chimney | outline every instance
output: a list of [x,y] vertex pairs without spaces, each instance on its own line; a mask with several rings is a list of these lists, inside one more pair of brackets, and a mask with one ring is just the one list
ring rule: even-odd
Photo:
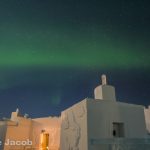
[[105,74],[104,73],[101,77],[102,85],[107,85],[107,79]]

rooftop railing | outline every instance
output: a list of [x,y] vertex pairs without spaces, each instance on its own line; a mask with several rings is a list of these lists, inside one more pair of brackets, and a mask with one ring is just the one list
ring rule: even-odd
[[106,147],[103,149],[110,150],[150,150],[150,139],[148,138],[142,138],[144,139],[136,138],[132,139],[124,138],[115,138],[111,139],[91,139],[90,141],[90,145],[96,147],[100,148],[102,147]]

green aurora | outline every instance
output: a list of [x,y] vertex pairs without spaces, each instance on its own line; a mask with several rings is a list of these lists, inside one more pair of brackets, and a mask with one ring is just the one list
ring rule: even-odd
[[[1,50],[0,59],[0,67],[39,67],[59,67],[66,68],[64,67],[75,68],[88,68],[90,67],[102,69],[106,68],[107,69],[144,68],[149,69],[150,65],[149,61],[150,57],[146,51],[147,42],[141,41],[139,46],[139,39],[133,39],[126,36],[122,38],[120,34],[116,35],[110,35],[97,29],[93,31],[85,30],[86,34],[78,31],[77,29],[73,32],[68,32],[61,28],[62,30],[57,31],[51,27],[49,32],[38,32],[35,30],[31,32],[19,33],[21,32],[17,30],[9,33],[8,30],[3,39],[1,34],[0,52]],[[144,51],[141,50],[144,49]]]
[[93,97],[93,90],[99,83],[99,76],[104,73],[108,76],[108,82],[116,87],[118,100],[124,98],[124,102],[135,103],[148,106],[150,97],[149,93],[150,85],[150,41],[150,6],[149,1],[139,0],[118,0],[114,1],[110,0],[105,1],[95,0],[68,0],[64,1],[60,0],[55,1],[49,0],[0,0],[0,99],[1,103],[0,112],[3,112],[2,116],[8,116],[17,107],[35,117],[44,116],[52,114],[59,114],[61,111],[86,97]]

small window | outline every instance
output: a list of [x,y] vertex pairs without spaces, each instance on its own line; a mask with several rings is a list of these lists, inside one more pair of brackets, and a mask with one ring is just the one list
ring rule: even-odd
[[114,122],[113,125],[113,129],[112,133],[113,137],[124,137],[124,123],[120,123]]

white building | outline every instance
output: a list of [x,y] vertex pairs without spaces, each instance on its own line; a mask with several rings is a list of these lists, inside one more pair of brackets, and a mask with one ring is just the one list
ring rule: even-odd
[[32,119],[25,116],[20,115],[20,114],[17,108],[16,112],[12,112],[11,118],[9,119],[5,119],[4,121],[0,121],[0,139],[1,143],[0,146],[0,150],[49,150],[58,150],[60,149],[59,144],[60,146],[60,117],[49,117]]
[[[145,110],[144,106],[124,103],[116,101],[115,87],[107,85],[106,75],[102,75],[102,85],[96,87],[94,91],[95,97],[94,99],[87,98],[69,108],[65,110],[61,113],[61,117],[49,117],[32,119],[27,117],[27,115],[24,116],[20,115],[18,108],[16,112],[12,112],[10,119],[5,119],[0,122],[0,150],[150,150],[150,142],[149,138],[150,130],[150,108]],[[32,145],[28,143],[24,145],[24,143],[18,145],[18,142],[23,142],[26,141],[31,141]],[[6,144],[8,140],[15,141],[15,144]]]
[[94,92],[95,94],[95,99],[89,99],[87,98],[77,104],[74,105],[66,110],[62,112],[61,116],[62,120],[61,129],[61,150],[146,150],[150,149],[150,143],[147,138],[147,134],[144,113],[144,107],[142,106],[124,103],[116,101],[115,90],[114,86],[107,85],[106,77],[104,74],[102,77],[102,85],[96,87]]

